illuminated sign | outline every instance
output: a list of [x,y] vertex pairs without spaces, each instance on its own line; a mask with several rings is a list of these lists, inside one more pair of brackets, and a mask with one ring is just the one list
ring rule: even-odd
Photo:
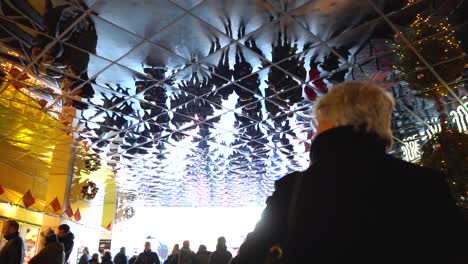
[[[403,159],[410,162],[415,162],[419,161],[422,154],[421,151],[421,146],[429,139],[435,134],[441,132],[441,126],[437,123],[439,118],[434,118],[430,120],[430,124],[428,128],[421,134],[416,134],[406,138],[403,140],[404,144],[400,147],[403,152]],[[449,112],[449,117],[448,121],[452,123],[457,130],[462,133],[468,133],[468,113],[464,107],[468,107],[468,97],[463,97],[464,106],[460,105],[455,109]]]

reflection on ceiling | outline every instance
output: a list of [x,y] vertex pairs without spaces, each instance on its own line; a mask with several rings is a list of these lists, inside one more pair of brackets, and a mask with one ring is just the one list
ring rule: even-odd
[[[109,167],[118,183],[121,204],[126,207],[136,203],[153,206],[215,206],[230,207],[262,205],[273,189],[274,181],[289,172],[307,167],[310,142],[314,134],[311,111],[314,102],[336,84],[348,80],[372,80],[379,83],[395,96],[397,103],[394,115],[395,146],[392,152],[411,161],[419,157],[406,142],[423,139],[438,129],[435,123],[437,115],[432,104],[418,98],[406,87],[393,67],[396,58],[391,44],[397,29],[404,31],[414,20],[418,13],[449,19],[462,46],[466,50],[466,22],[461,11],[467,6],[467,1],[406,1],[251,0],[231,1],[203,0],[169,0],[147,1],[105,0],[2,0],[1,4],[0,35],[0,60],[2,68],[1,102],[11,100],[11,93],[23,94],[37,104],[22,104],[23,108],[33,108],[57,120],[85,151],[80,154],[95,162],[86,169],[96,170],[103,166]],[[454,94],[445,100],[448,109],[456,112],[456,124],[462,131],[467,125],[466,105],[465,75],[454,87]],[[58,129],[58,125],[50,123],[50,129]]]

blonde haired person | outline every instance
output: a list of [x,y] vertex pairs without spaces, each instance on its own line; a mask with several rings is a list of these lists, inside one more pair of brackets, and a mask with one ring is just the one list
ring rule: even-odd
[[82,255],[79,260],[78,264],[87,264],[91,258],[90,254],[89,253],[89,249],[86,247],[84,247],[82,251]]
[[263,263],[434,263],[468,263],[468,233],[466,221],[450,195],[445,179],[440,173],[405,162],[389,155],[385,152],[392,143],[391,118],[394,100],[384,89],[371,83],[347,82],[336,86],[316,103],[315,110],[317,132],[311,145],[309,168],[303,172],[294,172],[275,182],[275,191],[267,200],[267,206],[253,232],[249,234],[239,250],[232,264]]
[[348,82],[336,86],[326,95],[317,102],[314,107],[315,120],[317,124],[317,135],[326,130],[337,127],[346,126],[352,126],[355,131],[364,131],[371,134],[375,134],[379,138],[384,141],[387,147],[391,145],[392,141],[391,119],[391,115],[394,105],[394,101],[393,97],[381,88],[370,83],[354,82]]
[[177,258],[180,248],[179,244],[175,244],[173,248],[171,253],[164,262],[164,264],[171,264],[176,262],[177,260]]

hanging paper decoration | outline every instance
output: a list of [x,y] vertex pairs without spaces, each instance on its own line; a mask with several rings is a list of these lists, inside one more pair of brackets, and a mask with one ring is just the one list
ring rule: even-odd
[[38,103],[41,107],[41,109],[43,109],[47,106],[48,102],[47,100],[43,99],[42,99],[38,101]]
[[95,183],[91,181],[89,181],[85,183],[85,185],[81,188],[81,192],[83,199],[90,200],[94,199],[99,189]]
[[317,94],[310,86],[306,85],[304,89],[304,92],[306,96],[307,100],[311,101],[315,101],[316,100],[318,96]]
[[28,208],[34,204],[35,202],[35,200],[30,191],[29,189],[22,198],[23,203],[26,208]]
[[65,211],[65,214],[69,217],[67,218],[71,218],[73,215],[73,211],[70,205],[68,205]]
[[9,74],[16,80],[12,82],[12,86],[16,89],[26,88],[26,87],[22,82],[26,81],[27,80],[31,78],[25,73],[20,70],[21,69],[15,68],[11,68],[11,69],[9,72]]
[[326,93],[328,92],[328,88],[326,83],[325,83],[323,79],[320,79],[320,72],[318,69],[318,63],[314,63],[309,71],[309,80],[312,81],[313,84],[316,88],[318,90],[322,93]]
[[[96,171],[101,167],[101,163],[100,158],[98,155],[93,153],[94,154],[87,154],[84,159],[84,165],[87,171],[88,170],[90,172]],[[86,142],[85,140],[84,142]]]
[[124,212],[124,216],[123,214],[124,219],[126,219],[127,220],[132,218],[135,214],[135,209],[133,207],[129,207],[125,209]]
[[50,204],[50,205],[54,211],[54,212],[58,212],[61,208],[61,205],[57,197],[55,197]]
[[74,215],[73,214],[75,221],[80,221],[81,219],[81,214],[79,208],[77,208],[77,209]]

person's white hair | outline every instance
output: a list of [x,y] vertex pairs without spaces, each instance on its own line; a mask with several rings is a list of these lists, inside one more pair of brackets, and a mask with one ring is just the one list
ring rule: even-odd
[[329,93],[320,98],[315,105],[314,110],[316,121],[327,120],[333,127],[344,126],[352,126],[357,130],[365,128],[367,132],[374,133],[387,142],[388,146],[392,145],[391,115],[394,105],[394,98],[382,88],[374,84],[366,82],[351,81],[339,84],[329,91]]

